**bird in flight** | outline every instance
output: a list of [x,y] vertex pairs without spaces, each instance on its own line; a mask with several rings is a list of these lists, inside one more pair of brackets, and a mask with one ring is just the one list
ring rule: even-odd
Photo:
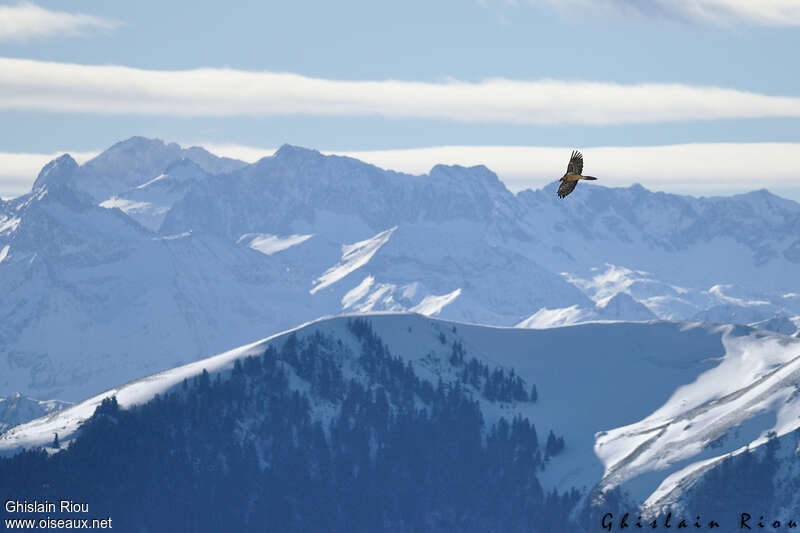
[[558,198],[564,198],[574,190],[577,184],[578,180],[597,180],[597,178],[592,176],[585,176],[581,175],[583,168],[583,155],[578,151],[573,151],[566,172],[562,178],[560,178],[561,183],[557,191]]

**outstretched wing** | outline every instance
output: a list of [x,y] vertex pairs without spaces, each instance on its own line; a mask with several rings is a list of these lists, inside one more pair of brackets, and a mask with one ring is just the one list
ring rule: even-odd
[[570,173],[580,175],[582,174],[583,164],[583,158],[582,154],[578,151],[573,151],[567,168],[567,173]]
[[577,180],[575,181],[562,181],[557,191],[558,198],[564,198],[574,190],[578,182]]

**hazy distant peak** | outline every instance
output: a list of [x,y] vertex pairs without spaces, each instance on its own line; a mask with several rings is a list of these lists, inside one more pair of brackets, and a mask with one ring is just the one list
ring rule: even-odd
[[47,163],[43,168],[35,181],[33,188],[38,189],[48,184],[63,183],[70,179],[73,174],[78,167],[76,162],[69,154],[65,154]]
[[764,188],[752,191],[745,193],[732,196],[733,199],[743,200],[757,208],[764,209],[768,209],[778,207],[782,210],[800,214],[800,203],[776,195]]
[[220,157],[199,146],[193,146],[182,150],[185,158],[192,161],[205,171],[211,174],[221,174],[231,172],[247,166],[247,163],[236,159],[225,157]]
[[273,157],[278,159],[297,158],[320,158],[324,156],[317,150],[293,145],[286,143],[281,146],[275,153]]
[[218,157],[213,154],[204,148],[200,146],[192,146],[187,148],[183,149],[185,153],[186,153],[192,156],[199,155],[205,156]]
[[478,165],[470,167],[466,167],[459,165],[450,165],[438,164],[433,167],[429,173],[430,178],[436,180],[445,180],[451,182],[458,187],[470,184],[479,186],[485,189],[511,194],[496,174],[484,165]]
[[456,165],[436,164],[431,170],[429,174],[432,176],[442,175],[449,176],[464,176],[464,175],[477,178],[490,179],[494,180],[497,179],[497,175],[484,165],[478,165],[467,167],[455,164]]
[[652,320],[658,318],[649,308],[634,298],[630,294],[623,292],[619,292],[604,301],[598,302],[597,306],[602,312],[605,317],[616,319],[639,320]]
[[81,166],[71,179],[73,187],[90,195],[99,203],[150,181],[165,173],[173,164],[186,165],[186,162],[180,163],[182,159],[190,160],[203,171],[203,175],[228,173],[246,166],[244,162],[228,158],[220,158],[200,147],[185,149],[176,143],[166,143],[162,140],[136,136],[115,144]]
[[132,136],[132,137],[116,143],[104,152],[135,151],[136,152],[149,149],[159,149],[163,148],[180,149],[180,146],[176,143],[166,143],[162,140],[157,138],[153,139],[141,136]]

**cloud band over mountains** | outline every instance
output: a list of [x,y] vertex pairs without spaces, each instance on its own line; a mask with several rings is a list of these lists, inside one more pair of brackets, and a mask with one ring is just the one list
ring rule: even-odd
[[[800,159],[796,161],[786,155],[800,151],[800,143],[760,143],[695,143],[653,146],[610,146],[584,148],[585,171],[600,178],[604,186],[628,186],[637,182],[653,190],[701,194],[711,193],[720,189],[742,192],[766,187],[778,191],[799,189]],[[436,164],[456,164],[464,166],[484,165],[496,173],[511,191],[540,187],[559,178],[566,167],[572,147],[514,146],[434,146],[406,149],[351,151],[324,151],[324,153],[350,156],[383,168],[415,174],[426,174]],[[203,143],[206,148],[217,154],[249,161],[270,155],[272,151],[252,147]]]
[[452,80],[440,82],[396,81],[342,81],[309,77],[296,74],[209,68],[175,71],[149,70],[120,66],[98,66],[0,57],[0,109],[116,115],[223,116],[313,115],[322,116],[380,116],[392,118],[421,118],[447,121],[531,124],[585,124],[598,125],[751,118],[800,117],[800,98],[768,95],[726,88],[680,84],[625,84],[584,81],[488,79],[480,82]]
[[[800,189],[797,178],[800,174],[800,159],[786,156],[800,151],[800,143],[695,143],[657,146],[614,146],[585,148],[586,172],[601,179],[597,183],[604,186],[628,186],[637,182],[652,190],[693,194],[727,194],[765,188],[800,201]],[[565,169],[572,147],[512,146],[435,146],[407,149],[351,151],[323,151],[323,153],[350,156],[383,168],[415,174],[426,174],[435,164],[485,165],[497,174],[511,191],[543,186],[559,178]],[[48,162],[61,154],[17,154],[0,152],[0,197],[14,197],[28,192],[39,170]],[[199,142],[181,145],[201,145],[213,153],[252,162],[273,154],[274,148]],[[81,164],[100,152],[71,152],[72,156]]]
[[[34,181],[39,172],[46,163],[60,156],[63,152],[58,152],[45,154],[41,153],[12,153],[0,151],[0,198],[10,198],[29,192]],[[100,152],[70,152],[71,156],[80,164],[96,156]]]

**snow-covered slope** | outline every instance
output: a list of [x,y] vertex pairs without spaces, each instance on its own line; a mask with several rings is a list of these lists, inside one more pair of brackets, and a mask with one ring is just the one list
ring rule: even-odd
[[157,176],[127,191],[119,193],[100,203],[101,207],[120,209],[146,227],[157,232],[165,216],[174,203],[182,198],[195,182],[206,178],[211,175],[190,159],[182,158],[170,164]]
[[59,400],[38,400],[16,393],[4,398],[0,398],[0,435],[8,429],[28,421],[62,409],[72,404]]
[[238,340],[255,337],[266,322],[277,329],[297,322],[298,311],[284,312],[262,303],[281,298],[281,272],[261,261],[262,254],[210,236],[156,236],[120,211],[97,207],[69,187],[50,184],[14,202],[13,211],[21,222],[0,244],[9,249],[0,267],[0,335],[2,341],[0,364],[0,389],[30,395],[76,400],[109,387],[108,383],[125,382],[145,371],[156,371],[205,355],[209,349],[220,350]]
[[598,313],[593,309],[587,309],[575,305],[564,308],[550,309],[543,307],[529,317],[517,324],[515,327],[535,329],[545,329],[593,321],[598,319]]
[[[468,357],[475,357],[484,364],[513,371],[538,390],[537,402],[492,402],[480,399],[489,426],[501,416],[525,415],[540,428],[550,428],[565,439],[566,448],[541,476],[544,485],[564,490],[572,487],[605,489],[622,484],[636,499],[661,502],[663,493],[675,495],[676,477],[745,444],[759,445],[769,430],[784,434],[800,426],[794,392],[800,355],[800,340],[743,327],[717,326],[675,322],[598,323],[543,330],[489,327],[447,322],[417,314],[369,314],[373,329],[392,352],[411,363],[416,373],[425,379],[450,381],[459,375],[450,358],[454,343],[461,343]],[[289,336],[288,332],[218,355],[120,386],[60,412],[15,428],[0,437],[2,453],[49,443],[56,432],[65,443],[104,398],[115,395],[123,407],[141,403],[206,369],[212,373],[230,369],[236,359],[263,352],[270,343],[279,349]],[[300,338],[320,332],[352,347],[353,358],[358,356],[357,342],[347,328],[348,317],[329,317],[291,330]],[[324,417],[327,404],[322,402],[313,409]],[[341,361],[342,372],[347,373],[351,362]]]
[[301,243],[314,236],[312,235],[293,235],[281,237],[281,236],[266,234],[257,234],[249,233],[241,236],[236,243],[244,243],[250,248],[258,251],[266,255],[271,255]]
[[[142,371],[158,371],[257,336],[265,329],[275,332],[311,318],[343,309],[346,295],[362,282],[355,271],[370,271],[387,276],[396,260],[381,257],[399,235],[401,241],[416,238],[393,229],[338,243],[330,232],[266,254],[253,248],[264,240],[234,241],[212,234],[192,231],[171,235],[153,233],[118,210],[98,207],[86,196],[66,185],[77,166],[68,158],[50,167],[50,183],[12,202],[13,223],[0,239],[0,247],[4,252],[0,290],[5,296],[0,302],[2,348],[5,357],[0,358],[0,390],[76,400],[137,376]],[[461,289],[470,283],[468,275],[449,276],[453,266],[430,277],[423,268],[401,274],[408,282],[379,283],[351,303],[354,309],[412,309],[433,315],[461,303],[464,313],[487,317],[492,321],[514,321],[513,308],[494,310],[473,293],[465,303]],[[539,274],[555,282],[557,290],[542,282],[554,302],[562,294],[569,301],[588,301],[579,291],[555,275]],[[479,265],[473,283],[480,282],[485,295],[489,293],[494,276]],[[548,300],[530,293],[517,296],[530,299],[530,308]],[[394,255],[410,252],[403,242],[394,248]],[[516,281],[522,288],[528,278],[520,271]]]
[[323,275],[316,279],[314,286],[310,292],[312,294],[342,279],[355,270],[367,264],[370,260],[381,247],[388,242],[392,234],[398,227],[395,227],[384,231],[368,239],[352,244],[342,246],[342,256],[339,262],[324,272]]
[[636,300],[628,293],[621,292],[597,303],[599,313],[602,318],[622,320],[650,320],[658,318],[648,307]]
[[596,451],[606,467],[602,484],[604,488],[612,487],[648,472],[682,467],[683,474],[674,476],[663,482],[647,501],[651,505],[662,505],[666,495],[674,490],[683,475],[697,468],[710,458],[722,458],[729,452],[746,445],[753,447],[765,443],[767,434],[774,430],[779,437],[800,427],[800,409],[795,392],[800,381],[800,342],[783,336],[749,331],[728,326],[722,337],[725,355],[713,362],[713,367],[699,375],[694,381],[676,389],[667,402],[641,421],[605,432],[597,437]]
[[[729,198],[698,199],[650,192],[640,186],[624,189],[588,188],[559,203],[551,187],[513,195],[486,167],[435,166],[428,175],[415,176],[386,171],[350,158],[325,156],[315,151],[286,145],[270,157],[249,165],[155,140],[133,138],[117,144],[82,167],[66,155],[46,165],[29,195],[0,204],[0,392],[76,400],[147,371],[157,371],[323,315],[347,311],[414,311],[460,321],[510,326],[524,322],[542,327],[589,320],[647,320],[656,317],[686,319],[712,309],[706,320],[752,321],[800,315],[800,299],[790,273],[798,266],[792,251],[800,229],[800,206],[763,192]],[[719,314],[714,306],[737,306],[737,314]]]
[[[523,191],[517,197],[526,208],[527,221],[549,231],[552,238],[545,240],[557,247],[553,259],[561,255],[565,268],[574,263],[598,266],[607,263],[646,273],[654,279],[668,282],[674,285],[693,288],[732,284],[744,291],[757,286],[762,289],[790,287],[791,283],[785,278],[786,268],[798,265],[797,249],[800,244],[797,235],[800,213],[800,204],[773,195],[765,190],[729,197],[698,198],[651,192],[638,184],[625,189],[593,187],[570,202],[558,202],[551,186],[535,191]],[[763,279],[769,273],[774,273],[775,278]]]
[[543,308],[516,325],[516,327],[539,329],[543,329],[594,321],[620,320],[639,321],[653,320],[658,318],[648,307],[636,300],[629,294],[625,292],[619,292],[614,295],[599,300],[593,308],[585,308],[574,305],[566,308],[552,309]]

